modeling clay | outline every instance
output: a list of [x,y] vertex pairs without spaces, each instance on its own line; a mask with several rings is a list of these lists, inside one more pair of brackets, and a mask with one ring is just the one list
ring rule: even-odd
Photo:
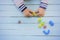
[[43,27],[45,23],[43,22],[41,22],[38,26],[39,28]]
[[54,22],[53,21],[49,21],[50,26],[54,26]]
[[37,15],[34,11],[32,14],[33,16],[37,16]]
[[41,28],[43,26],[40,24],[39,23],[38,28]]
[[43,28],[46,29],[47,27],[48,26],[44,25]]
[[43,33],[46,35],[48,35],[50,32],[50,30],[45,31],[44,29]]
[[20,22],[22,21],[18,21],[18,24],[22,23]]
[[45,23],[43,22],[41,22],[41,26],[44,26]]
[[38,18],[38,22],[41,23],[42,22],[42,18]]

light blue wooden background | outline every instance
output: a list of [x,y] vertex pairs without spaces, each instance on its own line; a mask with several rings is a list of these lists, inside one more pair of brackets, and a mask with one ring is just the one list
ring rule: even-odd
[[[45,14],[45,17],[43,17],[43,21],[47,22],[46,23],[47,26],[48,24],[48,29],[52,30],[51,31],[49,35],[48,36],[44,35],[45,34],[41,31],[45,30],[43,28],[39,29],[38,26],[38,22],[37,21],[38,17],[32,17],[28,18],[24,17],[24,16],[16,7],[13,2],[13,0],[0,0],[0,40],[60,40],[60,0],[48,0],[48,4],[49,4]],[[29,0],[25,2],[26,6],[29,6],[27,7],[35,11],[37,8],[38,10],[38,8],[40,1],[41,0]],[[48,23],[50,21],[48,20],[53,20],[55,24],[54,27],[50,27]],[[22,24],[18,24],[19,19],[21,22],[22,20]]]

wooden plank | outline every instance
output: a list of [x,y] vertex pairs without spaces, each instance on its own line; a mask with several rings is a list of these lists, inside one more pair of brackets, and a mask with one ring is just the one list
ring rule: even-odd
[[[38,24],[38,17],[29,17],[31,18],[23,17],[0,17],[0,24],[18,24],[18,21],[21,21],[22,24]],[[60,22],[60,17],[43,17],[42,20],[43,21],[47,24],[47,22],[48,24],[51,19],[55,24],[59,24]]]
[[[17,9],[15,5],[0,5],[0,10],[4,10],[5,12],[5,10],[10,11],[16,11]],[[60,5],[48,5],[47,10],[52,11],[59,11],[60,9],[60,7],[59,9]],[[35,6],[31,5],[26,5],[27,7],[33,10],[37,10],[35,9],[39,8],[39,5],[33,5]]]
[[[0,12],[1,13],[0,16],[25,16],[13,5],[0,5],[0,9],[1,7]],[[60,7],[59,9],[60,5],[49,5],[47,9],[45,17],[46,16],[60,16],[59,12],[60,14]],[[34,5],[34,8],[33,5],[27,5],[28,7],[29,8],[33,10],[36,10],[38,7],[38,5]],[[31,7],[30,8],[30,6],[31,6]]]
[[[42,0],[29,0],[24,2],[26,3],[24,4],[40,4],[40,1]],[[3,1],[5,0],[0,0],[0,4],[14,4],[13,1],[14,0],[7,0]],[[60,4],[60,0],[48,0],[48,3],[51,4]]]
[[34,36],[36,37],[30,36],[2,36],[1,39],[4,40],[58,40],[56,39],[60,40],[60,37],[47,37],[49,36],[43,37],[38,36],[40,37],[38,37]]
[[[14,35],[12,36],[16,35],[14,36],[19,35],[23,35],[21,36],[26,35],[37,35],[35,36],[40,35],[46,35],[41,31],[45,30],[43,28],[39,29],[38,26],[38,24],[0,24],[0,33],[1,31],[0,35]],[[60,26],[59,28],[60,24],[55,24],[54,27],[52,27],[47,24],[47,29],[46,30],[50,29],[48,30],[50,30],[50,34],[48,35],[58,35],[59,37],[60,33],[59,30],[60,32]]]

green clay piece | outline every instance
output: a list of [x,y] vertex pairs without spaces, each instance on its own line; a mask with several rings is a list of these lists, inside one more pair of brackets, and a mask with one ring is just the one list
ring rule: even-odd
[[42,28],[45,24],[46,23],[42,22],[38,25],[38,28]]
[[38,22],[41,23],[42,19],[43,18],[38,18]]

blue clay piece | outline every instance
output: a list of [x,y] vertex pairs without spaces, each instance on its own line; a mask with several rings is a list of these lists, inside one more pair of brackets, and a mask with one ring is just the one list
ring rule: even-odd
[[53,21],[49,21],[50,26],[54,26],[54,22]]
[[50,32],[50,30],[45,31],[44,29],[43,33],[46,35],[48,35]]

